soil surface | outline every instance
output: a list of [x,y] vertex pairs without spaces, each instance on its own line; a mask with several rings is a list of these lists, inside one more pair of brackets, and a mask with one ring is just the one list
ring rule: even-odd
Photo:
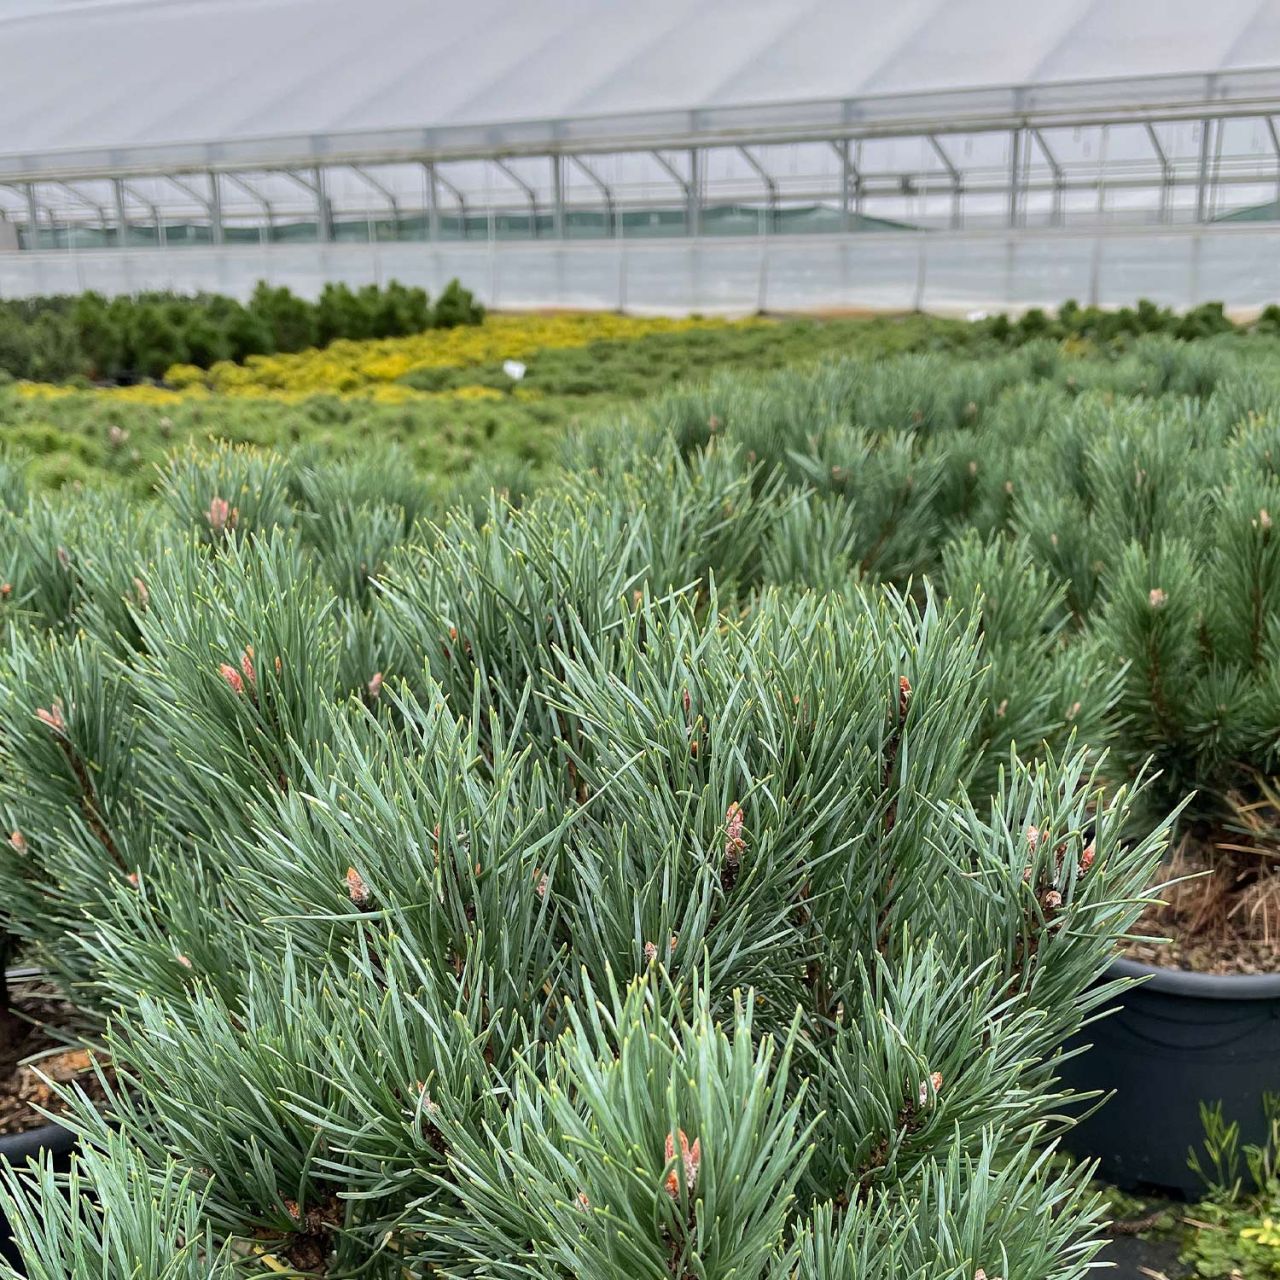
[[1137,961],[1157,966],[1218,975],[1280,973],[1280,850],[1241,846],[1238,837],[1185,838],[1162,870],[1162,900],[1146,908],[1133,933],[1169,941],[1136,941],[1127,946],[1125,954]]
[[[1273,943],[1244,939],[1208,940],[1194,937],[1184,939],[1174,938],[1168,943],[1141,942],[1131,944],[1124,953],[1130,958],[1149,965],[1201,973],[1228,975],[1270,974],[1280,972],[1280,941]],[[1139,922],[1138,928],[1155,933],[1173,933],[1166,927]]]
[[92,1070],[92,1059],[85,1048],[67,1048],[68,1007],[45,992],[16,989],[11,994],[11,1008],[0,1014],[0,1135],[24,1132],[48,1124],[48,1118],[35,1109],[39,1105],[58,1115],[65,1110],[48,1081],[64,1084],[76,1080],[90,1097],[102,1097],[101,1084]]

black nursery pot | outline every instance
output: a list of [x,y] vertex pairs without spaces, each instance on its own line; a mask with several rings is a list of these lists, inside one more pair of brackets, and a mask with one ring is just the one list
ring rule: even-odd
[[1218,976],[1150,966],[1122,958],[1112,963],[1106,977],[1147,979],[1110,1002],[1108,1013],[1068,1043],[1068,1047],[1093,1046],[1063,1065],[1063,1079],[1076,1090],[1114,1092],[1113,1098],[1069,1132],[1063,1143],[1076,1156],[1098,1158],[1100,1176],[1126,1190],[1155,1190],[1195,1198],[1206,1189],[1187,1164],[1191,1149],[1202,1150],[1201,1102],[1221,1102],[1225,1120],[1239,1123],[1242,1145],[1264,1141],[1263,1092],[1280,1090],[1280,974]]
[[[75,1138],[71,1131],[56,1123],[48,1123],[24,1132],[0,1135],[0,1158],[17,1168],[24,1166],[29,1158],[38,1157],[41,1152],[50,1152],[55,1169],[64,1170],[69,1166]],[[20,1260],[12,1240],[8,1217],[0,1210],[0,1256],[17,1269]]]

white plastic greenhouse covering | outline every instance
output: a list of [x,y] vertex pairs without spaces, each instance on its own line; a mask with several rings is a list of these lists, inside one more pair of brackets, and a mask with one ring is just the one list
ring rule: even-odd
[[[80,156],[109,169],[166,146],[195,158],[269,160],[272,140],[309,140],[319,152],[343,150],[339,136],[410,131],[465,148],[467,137],[490,131],[526,147],[544,130],[549,134],[671,132],[681,116],[787,120],[824,122],[824,104],[861,99],[871,115],[878,99],[956,89],[1004,90],[1156,76],[1171,78],[1280,67],[1280,5],[1274,0],[701,0],[199,0],[6,0],[0,7],[0,66],[5,67],[1,166],[59,167]],[[1109,98],[1125,93],[1123,82],[1102,89]]]
[[[1053,303],[1067,296],[1123,302],[1142,294],[1179,305],[1214,296],[1246,309],[1280,297],[1272,265],[1280,254],[1280,0],[522,0],[0,0],[0,294],[151,287],[246,289],[264,275],[311,294],[327,279],[399,279],[431,285],[458,274],[492,304],[624,306],[656,310],[925,305],[961,309]],[[686,217],[681,200],[697,186],[701,207]]]

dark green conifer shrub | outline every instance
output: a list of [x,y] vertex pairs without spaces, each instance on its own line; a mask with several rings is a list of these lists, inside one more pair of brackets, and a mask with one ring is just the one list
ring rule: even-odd
[[204,369],[223,359],[242,361],[251,355],[299,351],[341,339],[391,338],[431,329],[481,323],[485,311],[456,279],[447,286],[433,309],[425,291],[392,282],[384,288],[370,284],[354,292],[344,284],[327,284],[316,303],[295,296],[287,287],[258,283],[247,305],[229,297],[202,294],[190,297],[157,292],[107,299],[98,293],[0,301],[0,372],[19,379],[61,382],[80,375],[101,383],[142,378],[160,379],[173,364],[188,363]]

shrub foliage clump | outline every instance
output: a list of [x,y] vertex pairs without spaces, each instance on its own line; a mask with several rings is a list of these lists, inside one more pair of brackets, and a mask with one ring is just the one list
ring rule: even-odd
[[[822,1278],[1081,1277],[1099,1245],[1087,1167],[1064,1173],[1043,1150],[1064,1125],[1059,1048],[1109,994],[1097,980],[1142,907],[1163,840],[1158,824],[1135,837],[1133,790],[1103,786],[1093,753],[1073,742],[1066,698],[1080,671],[1057,655],[1063,594],[1028,555],[966,542],[952,563],[956,581],[994,575],[1015,597],[986,604],[874,584],[928,565],[943,493],[967,502],[925,429],[884,449],[850,424],[808,454],[764,464],[764,422],[694,448],[688,431],[588,460],[517,509],[494,494],[436,509],[395,460],[320,465],[231,451],[174,460],[157,506],[118,509],[90,494],[53,503],[14,491],[4,514],[6,654],[0,669],[0,740],[7,924],[88,1017],[108,1102],[73,1106],[80,1147],[68,1185],[47,1164],[5,1176],[0,1195],[31,1275],[229,1277],[278,1272],[333,1276]],[[912,379],[879,392],[914,427],[958,428],[974,388]],[[1026,760],[992,718],[994,694],[1007,698]],[[881,504],[867,508],[853,487],[862,465],[877,475]],[[1025,640],[1039,663],[1021,676],[1008,655]]]

